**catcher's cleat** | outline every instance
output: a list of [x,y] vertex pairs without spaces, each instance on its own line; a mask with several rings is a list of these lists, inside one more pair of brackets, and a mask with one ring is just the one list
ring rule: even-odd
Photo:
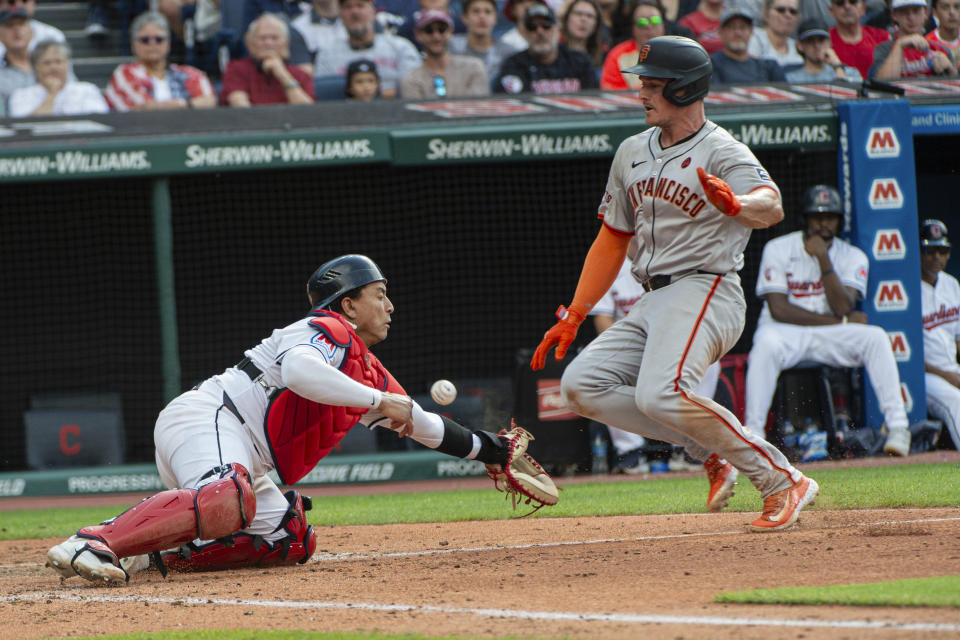
[[515,509],[519,502],[526,504],[536,503],[534,510],[524,515],[530,515],[545,505],[555,505],[558,501],[558,489],[548,473],[526,452],[529,442],[534,437],[512,421],[510,430],[501,430],[498,435],[504,442],[507,452],[506,464],[489,464],[485,466],[487,474],[494,482],[495,488],[510,498]]
[[64,578],[68,578],[77,575],[93,582],[126,583],[130,576],[120,565],[120,561],[104,542],[99,540],[82,538],[78,536],[73,536],[67,540],[51,548],[47,554],[47,566],[52,568]]
[[707,502],[707,511],[715,513],[721,511],[726,507],[729,500],[734,494],[734,490],[739,473],[736,468],[716,454],[711,454],[703,464],[710,484]]
[[791,487],[767,496],[764,500],[764,509],[763,514],[749,525],[751,530],[757,532],[781,531],[792,528],[798,519],[800,511],[806,506],[812,505],[819,491],[819,485],[812,479],[802,475],[800,480]]

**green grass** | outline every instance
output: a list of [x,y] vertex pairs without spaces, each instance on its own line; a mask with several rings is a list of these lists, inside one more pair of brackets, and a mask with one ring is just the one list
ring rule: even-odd
[[[960,506],[960,466],[950,463],[925,464],[814,470],[808,472],[822,487],[814,509],[849,509]],[[486,489],[383,495],[317,497],[308,518],[314,525],[349,525],[505,519],[529,511],[529,506],[521,505],[515,513],[506,500],[492,488]],[[604,516],[630,514],[694,513],[705,511],[706,477],[671,478],[667,476],[646,481],[602,482],[567,485],[561,493],[560,503],[553,507],[545,507],[532,517]],[[41,511],[25,510],[4,512],[0,521],[0,539],[22,539],[69,536],[82,526],[102,521],[117,514],[121,509],[114,507],[89,507]],[[743,477],[727,510],[752,512],[760,510],[761,502],[758,492]]]
[[818,605],[960,607],[960,576],[943,576],[923,579],[906,579],[888,582],[823,586],[788,587],[772,589],[758,589],[721,593],[715,597],[715,601],[726,603]]

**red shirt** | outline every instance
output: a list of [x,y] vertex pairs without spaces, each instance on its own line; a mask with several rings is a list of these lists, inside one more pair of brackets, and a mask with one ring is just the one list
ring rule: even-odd
[[696,38],[709,54],[715,53],[723,48],[723,45],[719,35],[719,30],[720,24],[719,20],[713,20],[704,15],[701,9],[686,15],[677,22],[679,24],[688,28],[693,32]]
[[873,63],[874,49],[880,43],[887,41],[890,37],[889,33],[883,29],[867,26],[862,26],[862,36],[860,41],[855,44],[846,43],[840,36],[835,26],[829,30],[832,47],[836,53],[841,62],[858,70],[863,78],[868,78],[869,70]]
[[[230,61],[224,72],[221,93],[221,104],[228,105],[227,98],[233,91],[245,91],[252,105],[277,104],[288,104],[287,92],[277,79],[262,72],[250,57]],[[315,99],[315,93],[313,79],[305,72],[299,68],[288,63],[286,68],[310,97]]]
[[607,55],[603,63],[600,88],[611,90],[622,90],[630,88],[639,88],[639,77],[631,74],[631,82],[622,74],[621,70],[637,64],[639,58],[637,44],[632,40],[628,40],[613,47]]

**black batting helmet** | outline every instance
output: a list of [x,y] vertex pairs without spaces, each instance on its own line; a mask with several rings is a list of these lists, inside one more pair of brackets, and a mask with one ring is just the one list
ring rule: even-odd
[[948,230],[946,226],[942,221],[935,219],[926,219],[921,223],[920,232],[921,247],[952,247],[948,237]]
[[313,273],[308,282],[308,290],[316,308],[326,308],[337,299],[353,290],[371,283],[386,280],[379,268],[370,258],[357,254],[349,254],[334,259],[324,264]]
[[701,44],[694,40],[681,36],[660,36],[651,39],[639,47],[637,64],[621,71],[642,76],[669,80],[663,90],[663,96],[670,103],[677,106],[685,106],[704,98],[708,93],[713,67],[709,56]]
[[838,215],[843,215],[843,208],[839,192],[831,186],[821,184],[811,187],[805,194],[801,211],[803,215],[821,213],[832,213]]

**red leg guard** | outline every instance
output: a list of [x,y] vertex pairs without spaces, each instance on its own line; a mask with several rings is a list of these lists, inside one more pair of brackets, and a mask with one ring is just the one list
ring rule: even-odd
[[310,498],[301,496],[298,492],[291,490],[284,494],[290,505],[277,530],[285,529],[287,536],[271,543],[258,536],[239,534],[198,546],[192,543],[183,546],[179,551],[161,554],[162,562],[171,570],[182,572],[220,570],[240,567],[303,564],[312,556],[316,547],[316,535],[312,526],[307,523],[305,512],[312,508]]
[[[248,472],[242,465],[234,463],[221,472],[219,479],[203,486],[199,490],[187,489],[169,490],[156,494],[105,523],[80,529],[77,536],[102,542],[116,558],[108,559],[116,565],[119,558],[166,550],[196,539],[212,539],[226,536],[247,526],[256,513],[256,499]],[[106,557],[105,550],[96,545],[101,556]]]

